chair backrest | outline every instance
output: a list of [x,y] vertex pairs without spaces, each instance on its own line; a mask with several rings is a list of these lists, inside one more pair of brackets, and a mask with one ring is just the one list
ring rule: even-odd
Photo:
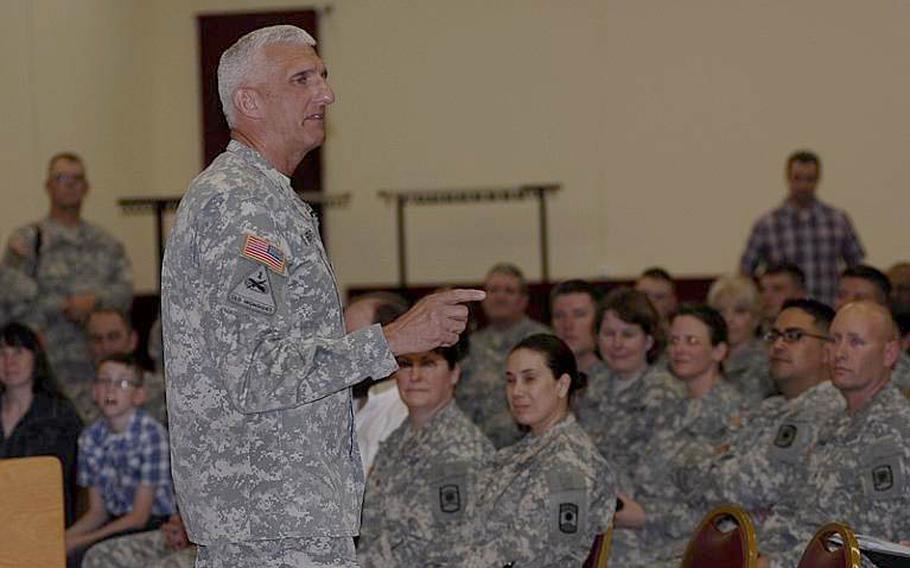
[[63,487],[62,467],[60,461],[53,457],[30,457],[0,460],[0,568],[31,566],[52,568],[65,566]]
[[[801,568],[860,568],[862,563],[861,554],[855,534],[848,526],[833,522],[825,525],[818,530],[808,544],[797,567]],[[828,540],[835,535],[840,536],[842,544],[835,544]]]
[[756,568],[758,553],[754,526],[749,515],[739,507],[731,505],[724,505],[714,509],[703,518],[690,540],[685,553],[681,568]]
[[610,527],[605,533],[601,533],[596,537],[589,555],[583,564],[583,568],[607,568],[612,541],[613,531],[612,523]]

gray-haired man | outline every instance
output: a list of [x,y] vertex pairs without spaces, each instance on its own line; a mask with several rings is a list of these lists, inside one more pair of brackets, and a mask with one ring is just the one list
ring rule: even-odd
[[454,290],[425,298],[399,319],[384,327],[374,325],[346,335],[334,274],[321,241],[314,212],[294,194],[288,179],[307,152],[324,142],[326,109],[335,99],[311,36],[293,26],[275,26],[247,34],[223,54],[219,67],[219,91],[233,139],[225,152],[192,182],[182,202],[166,251],[162,280],[162,312],[174,480],[190,540],[200,545],[196,566],[356,566],[352,537],[358,533],[363,477],[353,426],[350,386],[368,376],[383,377],[396,370],[395,355],[424,351],[455,343],[467,320],[467,308],[460,302],[481,300],[482,291]]

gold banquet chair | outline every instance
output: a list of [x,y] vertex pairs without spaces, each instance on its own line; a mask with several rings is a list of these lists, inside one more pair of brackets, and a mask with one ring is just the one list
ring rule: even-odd
[[63,488],[62,465],[56,457],[29,457],[0,460],[0,568],[29,567],[56,568],[65,566]]
[[756,568],[758,553],[754,526],[748,513],[739,507],[731,505],[724,505],[714,509],[703,518],[689,542],[680,568]]
[[[832,522],[825,525],[818,530],[812,538],[806,548],[799,563],[798,568],[860,568],[862,562],[860,549],[854,532],[844,524]],[[833,543],[829,539],[836,535],[840,537],[842,545]]]
[[605,533],[600,534],[596,537],[589,555],[582,566],[585,568],[607,568],[612,541],[613,531],[612,523],[610,527]]

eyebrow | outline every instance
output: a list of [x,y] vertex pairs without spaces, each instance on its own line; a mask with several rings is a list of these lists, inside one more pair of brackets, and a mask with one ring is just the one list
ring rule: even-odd
[[289,80],[294,80],[300,78],[306,78],[314,74],[319,74],[324,78],[328,78],[328,72],[327,68],[324,68],[320,71],[316,66],[312,66],[302,70],[295,73],[290,76]]

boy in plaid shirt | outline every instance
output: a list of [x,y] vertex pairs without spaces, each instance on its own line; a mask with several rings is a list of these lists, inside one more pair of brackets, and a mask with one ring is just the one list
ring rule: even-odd
[[170,472],[168,438],[164,427],[141,408],[146,396],[141,369],[132,355],[112,355],[101,360],[92,390],[93,398],[103,416],[81,434],[78,445],[78,485],[89,488],[89,508],[66,533],[68,566],[79,566],[84,551],[94,543],[116,535],[153,529],[163,523],[176,509]]

